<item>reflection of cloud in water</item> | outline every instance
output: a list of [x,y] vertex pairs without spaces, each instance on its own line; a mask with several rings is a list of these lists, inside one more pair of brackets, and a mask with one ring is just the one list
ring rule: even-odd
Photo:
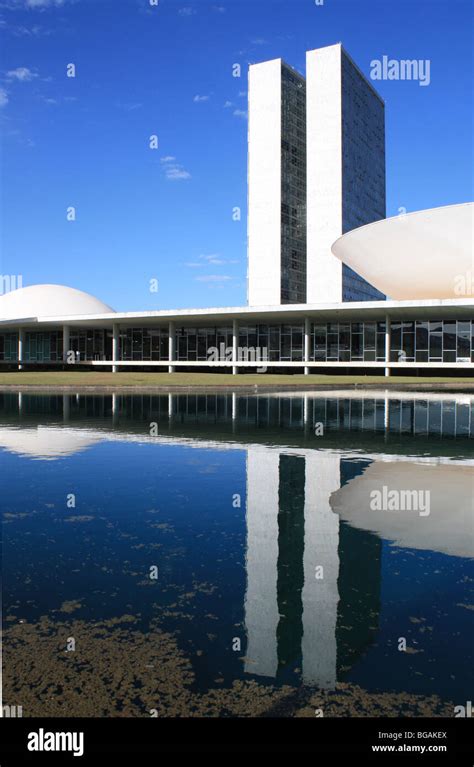
[[[331,495],[331,508],[343,519],[355,527],[373,532],[401,547],[435,551],[453,556],[474,557],[474,471],[471,465],[452,465],[448,463],[419,463],[415,460],[406,459],[392,463],[376,461],[366,468],[363,474],[351,480]],[[375,490],[382,491],[384,486],[391,490],[430,491],[430,514],[422,517],[417,511],[375,511],[370,508],[370,493]]]
[[9,428],[1,427],[0,432],[0,447],[12,453],[41,460],[54,460],[86,450],[103,439],[103,435],[99,432],[44,426],[39,425],[33,428],[26,427],[18,428]]

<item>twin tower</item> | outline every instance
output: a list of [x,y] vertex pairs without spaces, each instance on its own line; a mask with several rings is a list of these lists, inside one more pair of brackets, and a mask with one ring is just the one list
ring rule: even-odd
[[384,102],[341,45],[339,44],[306,52],[306,79],[280,59],[252,65],[249,70],[248,245],[248,302],[251,306],[381,300],[386,297],[333,256],[330,248],[337,238],[351,230],[384,218],[386,214],[385,178],[385,125]]

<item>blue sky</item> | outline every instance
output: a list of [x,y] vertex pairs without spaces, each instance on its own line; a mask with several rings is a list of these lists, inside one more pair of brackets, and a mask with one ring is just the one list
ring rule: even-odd
[[[340,41],[368,77],[373,58],[430,59],[432,81],[427,88],[414,81],[383,81],[374,83],[386,102],[388,214],[472,200],[473,158],[472,36],[473,8],[471,0],[328,0],[318,7],[313,0],[160,0],[156,8],[147,0],[0,0],[0,28],[3,38],[0,77],[0,116],[2,127],[2,252],[0,274],[22,274],[24,285],[46,282],[63,283],[95,294],[118,310],[238,305],[246,302],[246,212],[247,64],[280,57],[304,73],[305,51]],[[75,63],[76,78],[66,78],[66,65]],[[159,150],[149,149],[149,136],[158,135]],[[66,221],[67,207],[76,207],[76,221]],[[237,63],[242,66],[242,78],[233,78],[231,68]],[[235,206],[243,210],[240,223],[231,216]],[[152,279],[158,280],[158,293],[149,292]]]

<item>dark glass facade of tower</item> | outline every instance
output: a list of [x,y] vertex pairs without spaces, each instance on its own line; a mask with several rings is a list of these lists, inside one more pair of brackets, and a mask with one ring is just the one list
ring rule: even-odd
[[306,303],[306,298],[306,83],[303,77],[286,65],[282,63],[281,158],[281,303]]
[[[384,103],[361,74],[348,55],[342,49],[341,56],[342,109],[342,234],[386,217],[385,138],[385,126]],[[386,296],[347,266],[343,264],[343,280],[342,301],[384,300]]]

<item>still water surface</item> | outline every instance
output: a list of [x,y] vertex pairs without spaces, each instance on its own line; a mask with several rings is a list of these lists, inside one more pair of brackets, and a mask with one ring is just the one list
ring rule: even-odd
[[[4,393],[0,395],[0,462],[3,520],[4,703],[23,706],[23,715],[158,716],[313,715],[316,707],[329,716],[387,714],[453,716],[453,707],[472,699],[474,588],[474,399],[468,396],[301,394],[253,396],[235,394],[91,395]],[[430,504],[418,510],[373,510],[371,493],[413,489]]]

